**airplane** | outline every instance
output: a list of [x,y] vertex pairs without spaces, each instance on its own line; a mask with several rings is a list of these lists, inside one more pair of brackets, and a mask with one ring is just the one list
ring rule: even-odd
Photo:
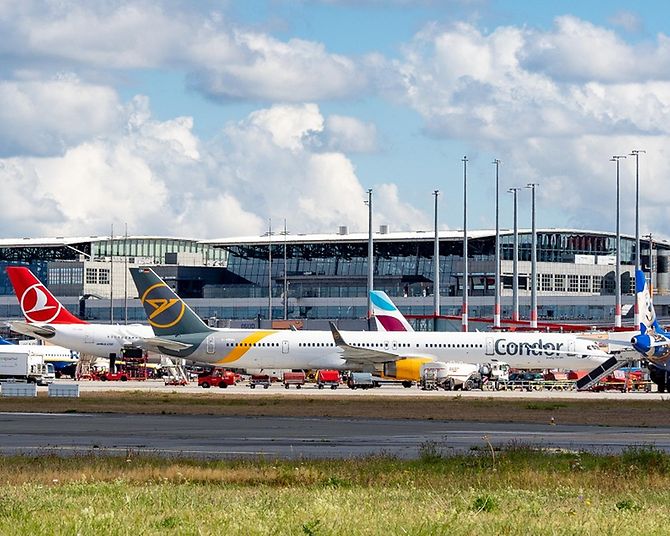
[[8,266],[6,270],[14,289],[24,316],[25,321],[13,321],[9,323],[12,331],[86,354],[113,359],[120,358],[125,350],[132,348],[140,349],[136,344],[138,340],[154,337],[151,327],[141,324],[119,325],[89,323],[76,317],[66,309],[26,266]]
[[372,314],[375,320],[378,331],[385,331],[389,332],[402,331],[413,332],[414,330],[406,319],[391,300],[385,292],[372,290],[370,294],[373,309]]
[[660,393],[670,388],[670,333],[662,328],[657,319],[648,283],[643,272],[639,268],[636,272],[636,297],[639,315],[639,334],[633,336],[630,341],[630,346],[642,355],[649,363],[650,378],[658,385]]
[[64,374],[73,376],[78,362],[78,354],[67,348],[59,346],[40,344],[32,341],[25,344],[16,344],[0,337],[0,353],[19,353],[29,351],[36,355],[41,355],[45,363],[50,363],[54,366],[54,370],[57,377]]
[[277,369],[339,369],[373,371],[401,380],[415,381],[420,379],[421,367],[426,363],[459,361],[473,363],[503,361],[516,368],[551,368],[578,369],[591,368],[611,358],[593,341],[562,333],[493,333],[421,332],[405,331],[391,332],[339,331],[331,322],[331,331],[248,330],[210,328],[149,268],[130,268],[155,338],[139,342],[149,350],[197,362],[242,369],[254,368]]

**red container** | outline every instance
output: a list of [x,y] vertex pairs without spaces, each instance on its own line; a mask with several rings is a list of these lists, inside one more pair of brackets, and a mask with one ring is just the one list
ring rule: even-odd
[[322,382],[330,383],[334,382],[339,384],[341,379],[340,372],[337,370],[319,370],[317,374],[317,383]]

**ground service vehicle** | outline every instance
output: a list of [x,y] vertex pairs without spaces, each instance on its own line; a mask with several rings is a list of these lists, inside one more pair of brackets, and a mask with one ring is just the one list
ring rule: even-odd
[[254,390],[256,386],[263,386],[263,388],[268,389],[271,384],[271,377],[266,374],[255,374],[250,377],[249,382],[249,387]]
[[0,380],[23,381],[40,385],[47,385],[49,382],[49,372],[42,355],[33,353],[30,349],[23,352],[0,352]]
[[289,389],[291,385],[295,385],[296,388],[299,389],[305,384],[306,380],[306,374],[303,372],[285,372],[283,375],[283,383],[286,389]]
[[423,390],[434,390],[440,388],[447,390],[454,390],[456,389],[469,390],[481,388],[482,384],[482,377],[479,371],[479,366],[473,364],[456,362],[440,363],[439,361],[422,365],[419,387]]
[[231,371],[220,368],[215,368],[209,371],[198,374],[198,386],[205,388],[213,387],[226,388],[230,385],[235,385],[235,374]]
[[319,370],[316,377],[317,387],[322,390],[325,386],[329,386],[332,389],[337,389],[341,381],[340,371],[336,370]]
[[361,372],[352,372],[347,380],[347,386],[351,389],[367,389],[375,387],[375,384],[371,373]]

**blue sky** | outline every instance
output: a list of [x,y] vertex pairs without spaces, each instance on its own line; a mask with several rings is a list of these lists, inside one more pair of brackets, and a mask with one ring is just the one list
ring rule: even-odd
[[[5,190],[1,217],[6,236],[43,236],[104,233],[109,226],[127,223],[132,234],[173,234],[205,238],[262,233],[269,219],[287,219],[293,232],[334,232],[342,223],[357,231],[366,229],[365,189],[375,188],[375,222],[398,230],[431,228],[432,190],[441,189],[440,220],[444,227],[461,227],[462,156],[469,156],[470,227],[493,227],[494,158],[500,158],[502,189],[538,181],[538,226],[613,230],[614,169],[609,156],[645,148],[642,163],[643,230],[668,235],[664,178],[670,167],[666,153],[670,107],[670,6],[661,2],[582,1],[540,2],[478,0],[298,1],[197,2],[156,0],[95,2],[30,0],[3,3],[0,9],[1,50],[0,97],[6,105],[0,113],[0,174]],[[622,163],[623,232],[633,232],[633,161]],[[506,194],[501,201],[503,226],[511,226],[511,198]],[[520,225],[529,225],[529,195],[520,196]]]

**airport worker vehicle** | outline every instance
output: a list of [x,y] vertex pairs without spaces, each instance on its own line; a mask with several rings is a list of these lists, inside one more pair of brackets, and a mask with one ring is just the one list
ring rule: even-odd
[[606,361],[610,356],[599,348],[596,342],[570,334],[558,333],[415,332],[405,331],[390,332],[340,331],[332,322],[330,331],[259,330],[217,329],[208,326],[149,268],[130,268],[150,325],[154,328],[154,337],[137,342],[147,350],[199,362],[244,369],[270,369],[281,368],[311,370],[330,369],[369,372],[408,382],[420,380],[421,366],[427,363],[455,361],[473,363],[503,361],[517,368],[591,368]]
[[266,374],[255,374],[250,376],[249,383],[249,387],[254,390],[256,386],[261,386],[265,389],[269,388],[271,384],[271,377]]
[[8,352],[0,351],[0,381],[23,381],[40,385],[48,385],[51,375],[45,362],[42,355],[35,353],[29,349],[18,352]]
[[447,363],[439,362],[434,363],[427,363],[422,366],[421,379],[418,386],[423,390],[435,390],[441,388],[445,390],[451,390],[460,389],[468,391],[474,389],[482,388],[482,377],[479,372],[480,368],[477,364],[449,362]]
[[284,387],[287,389],[292,385],[299,389],[306,383],[306,374],[301,371],[299,372],[285,372],[282,379]]
[[317,387],[322,390],[325,387],[329,387],[332,389],[337,389],[341,382],[341,376],[339,370],[327,370],[321,369],[317,371],[316,379]]
[[41,344],[42,341],[37,341],[33,339],[20,341],[20,344],[15,344],[0,337],[0,350],[7,353],[14,352],[25,352],[27,348],[36,355],[41,355],[46,364],[53,366],[55,377],[60,377],[66,375],[74,377],[79,358],[78,354],[69,349],[63,347],[45,343]]
[[205,388],[213,387],[226,388],[229,386],[235,385],[235,379],[236,381],[235,373],[218,367],[217,367],[198,375],[198,386]]
[[363,372],[353,372],[349,374],[346,382],[348,387],[351,389],[367,389],[375,387],[375,383],[373,379],[373,375],[371,373]]

